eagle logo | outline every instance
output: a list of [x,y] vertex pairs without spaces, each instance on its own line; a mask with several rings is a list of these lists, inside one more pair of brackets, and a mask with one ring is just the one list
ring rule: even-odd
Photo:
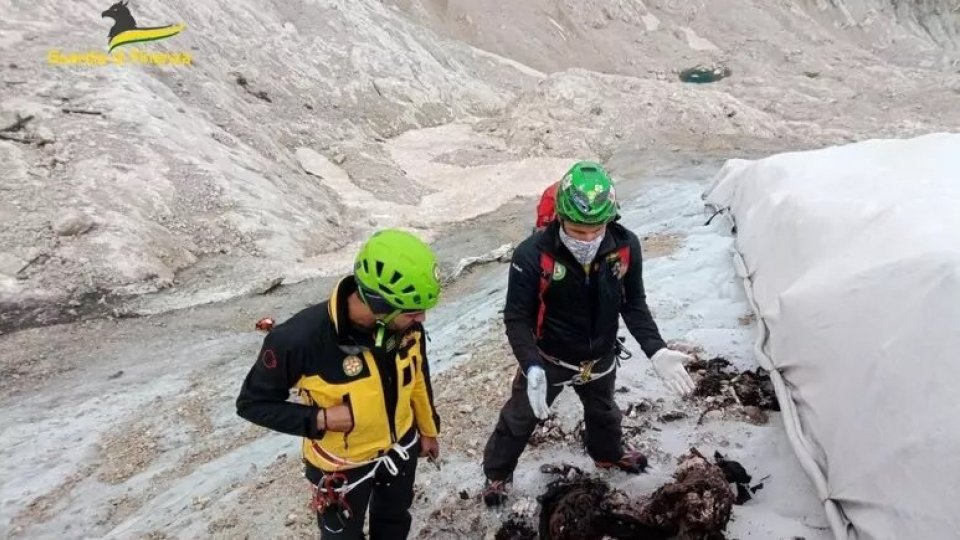
[[134,43],[160,40],[175,36],[185,29],[186,25],[181,23],[155,27],[138,27],[136,21],[127,6],[129,0],[123,0],[113,4],[101,14],[102,18],[110,18],[115,21],[108,34],[108,52],[112,52],[116,48],[123,45]]

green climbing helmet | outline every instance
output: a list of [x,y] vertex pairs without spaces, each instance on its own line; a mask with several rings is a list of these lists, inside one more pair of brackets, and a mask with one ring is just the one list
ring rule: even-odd
[[361,248],[356,259],[354,273],[363,301],[372,307],[369,295],[376,295],[394,309],[390,319],[402,311],[417,311],[430,309],[438,303],[440,293],[439,268],[434,254],[429,246],[413,234],[395,229],[386,229],[374,233]]
[[606,171],[598,163],[587,161],[579,161],[562,178],[557,194],[556,205],[556,212],[561,218],[574,223],[592,225],[609,223],[615,219],[619,210],[613,183]]

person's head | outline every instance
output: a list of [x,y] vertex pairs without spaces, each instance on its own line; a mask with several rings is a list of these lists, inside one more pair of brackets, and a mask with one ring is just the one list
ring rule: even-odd
[[[430,247],[413,234],[394,229],[386,229],[374,233],[361,248],[355,261],[354,274],[358,287],[358,296],[371,311],[380,329],[404,330],[414,323],[423,321],[427,310],[432,308],[438,303],[440,295],[439,268],[435,256]],[[377,340],[382,339],[382,331]]]
[[584,241],[592,241],[604,233],[607,224],[616,219],[619,210],[613,183],[606,171],[596,162],[582,161],[575,164],[563,177],[557,192],[556,209],[557,216],[561,219],[565,232],[573,238]]

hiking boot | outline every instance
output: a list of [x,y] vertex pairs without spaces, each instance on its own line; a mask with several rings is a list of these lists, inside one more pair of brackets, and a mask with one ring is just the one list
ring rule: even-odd
[[507,483],[511,480],[493,480],[488,478],[485,483],[482,495],[485,504],[489,507],[500,506],[507,500]]
[[617,462],[607,462],[595,461],[596,467],[604,469],[617,468],[631,474],[640,474],[646,470],[648,463],[647,457],[635,449],[629,449],[624,451],[622,456]]

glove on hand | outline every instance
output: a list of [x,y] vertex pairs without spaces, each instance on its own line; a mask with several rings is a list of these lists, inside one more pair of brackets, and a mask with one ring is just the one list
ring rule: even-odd
[[665,348],[661,348],[658,352],[654,354],[651,360],[656,373],[660,376],[671,390],[683,396],[689,395],[695,390],[695,386],[689,374],[684,366],[684,362],[692,361],[691,357],[684,353]]
[[542,420],[547,418],[549,414],[549,408],[546,401],[547,391],[547,383],[545,371],[542,367],[536,366],[532,366],[526,371],[527,383],[527,394],[529,402],[534,414],[537,418]]

